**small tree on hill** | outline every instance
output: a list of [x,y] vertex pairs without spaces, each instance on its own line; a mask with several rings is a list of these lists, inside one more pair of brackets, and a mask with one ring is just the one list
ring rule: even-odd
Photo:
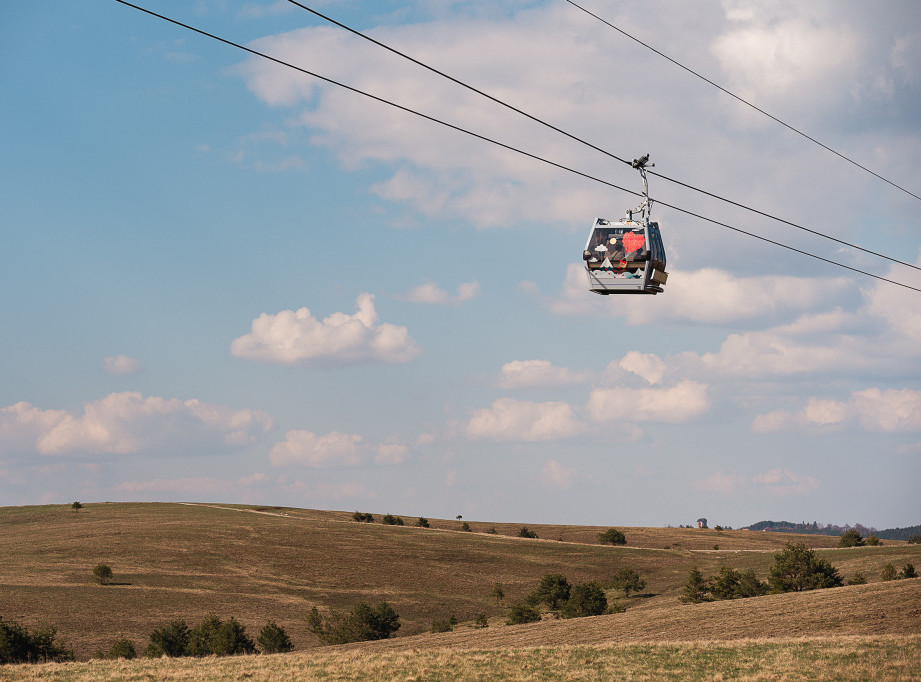
[[551,610],[557,610],[561,604],[570,598],[571,586],[567,579],[562,574],[547,574],[542,579],[537,589],[529,596],[528,601],[535,604],[542,603],[546,604]]
[[522,526],[518,533],[518,537],[526,538],[537,539],[538,537],[537,533],[531,530],[527,526]]
[[864,545],[864,541],[860,533],[855,529],[848,529],[839,537],[838,547],[842,548],[851,547],[858,547]]
[[293,647],[292,643],[284,628],[273,621],[269,621],[262,629],[257,638],[257,642],[261,648],[262,652],[266,654],[283,653],[291,651]]
[[389,638],[400,628],[399,615],[385,602],[379,603],[375,608],[364,602],[360,602],[348,613],[333,614],[328,621],[324,622],[314,631],[325,644],[340,644],[352,642],[375,640]]
[[749,569],[740,573],[739,590],[739,597],[746,598],[760,596],[767,594],[771,589],[768,584],[758,579],[753,569]]
[[591,582],[584,584],[578,584],[572,587],[569,598],[562,607],[560,615],[564,618],[570,618],[600,615],[606,613],[608,606],[607,599],[601,586],[595,582]]
[[882,570],[881,577],[883,581],[888,581],[893,580],[898,578],[898,574],[895,568],[892,563],[887,563]]
[[392,515],[388,513],[384,516],[382,520],[384,524],[388,525],[392,525],[403,526],[404,524],[402,518]]
[[901,572],[900,577],[904,579],[909,579],[918,577],[916,570],[912,563],[907,563]]
[[129,638],[120,638],[114,642],[107,655],[105,656],[109,659],[128,659],[128,660],[136,658],[137,654],[134,644]]
[[712,600],[710,593],[710,585],[698,568],[694,567],[690,572],[687,580],[682,590],[682,595],[679,600],[684,603],[698,603]]
[[714,598],[719,600],[734,599],[741,596],[741,577],[740,573],[727,566],[721,567],[719,575],[713,580],[710,586],[710,591]]
[[623,590],[625,597],[629,597],[630,592],[639,592],[646,588],[646,583],[634,569],[622,569],[615,574],[612,580],[612,587]]
[[374,523],[374,517],[372,514],[355,511],[352,516],[352,519],[357,522]]
[[174,657],[185,656],[189,640],[190,631],[184,620],[175,620],[154,629],[150,636],[150,643],[146,650],[145,655],[150,658],[159,658],[163,656]]
[[465,521],[462,525],[461,530],[464,532],[472,532],[472,529],[469,523]]
[[72,508],[75,513],[82,509],[84,505],[78,501],[75,501],[70,504]]
[[787,543],[784,550],[774,555],[774,562],[769,573],[769,583],[774,592],[795,592],[840,586],[844,583],[837,570],[826,560],[819,558],[814,550],[809,549],[802,543]]
[[598,541],[603,544],[622,545],[626,544],[626,538],[624,533],[614,528],[612,528],[598,534]]
[[94,567],[93,574],[96,581],[100,584],[107,585],[113,576],[112,569],[107,564],[101,563]]
[[504,598],[505,594],[501,584],[497,581],[495,582],[491,591],[490,595],[496,602],[496,607],[500,606]]
[[914,534],[909,537],[908,542],[910,544],[921,544],[921,534]]
[[541,619],[540,613],[534,608],[525,604],[514,605],[510,608],[506,624],[509,625],[521,624],[540,621]]
[[223,621],[214,614],[210,614],[197,626],[191,629],[186,650],[188,655],[202,657],[211,655],[220,656],[227,656],[243,654],[251,654],[255,652],[255,645],[251,638],[246,634],[245,628],[233,616]]
[[865,545],[870,546],[877,546],[882,545],[882,541],[874,534],[870,534],[864,541]]
[[414,525],[418,527],[429,528],[430,526],[428,519],[425,518],[420,516]]

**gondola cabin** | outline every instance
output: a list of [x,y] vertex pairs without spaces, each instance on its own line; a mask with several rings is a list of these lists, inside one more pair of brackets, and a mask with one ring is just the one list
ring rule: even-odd
[[595,220],[583,253],[583,257],[590,291],[599,294],[656,294],[662,292],[667,279],[665,251],[657,222],[647,220],[638,221],[632,220],[632,212],[628,212],[626,218],[614,221],[601,218]]

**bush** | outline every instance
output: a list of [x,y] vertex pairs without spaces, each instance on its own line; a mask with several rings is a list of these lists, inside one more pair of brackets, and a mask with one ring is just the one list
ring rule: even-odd
[[870,534],[864,541],[865,545],[870,546],[877,546],[882,545],[882,541],[874,534]]
[[233,616],[223,622],[213,613],[204,619],[202,623],[190,631],[188,650],[189,655],[201,657],[212,655],[219,656],[225,656],[255,653],[256,649],[254,642],[246,633],[245,628]]
[[837,570],[826,560],[818,558],[815,552],[801,543],[787,543],[784,550],[774,555],[774,563],[770,569],[769,582],[773,592],[796,592],[841,586],[843,582]]
[[75,513],[79,511],[84,506],[79,501],[75,501],[70,504],[72,508]]
[[293,648],[292,643],[284,628],[273,621],[269,621],[262,629],[257,637],[257,641],[263,653],[268,654],[281,653],[290,652]]
[[524,604],[515,605],[510,608],[506,624],[509,625],[521,624],[540,621],[541,619],[540,613],[536,609]]
[[433,620],[431,625],[430,632],[435,633],[451,632],[454,628],[449,620],[450,619],[442,618]]
[[100,584],[107,585],[113,576],[112,568],[105,564],[97,564],[93,570],[93,574],[96,581]]
[[415,525],[417,527],[429,528],[430,526],[429,521],[425,518],[420,516],[416,522]]
[[921,544],[921,534],[915,534],[911,536],[910,536],[908,540],[909,545],[910,544]]
[[190,631],[184,620],[173,620],[157,628],[149,635],[150,642],[144,654],[150,658],[159,658],[163,656],[174,657],[185,656],[189,642]]
[[464,521],[462,525],[461,530],[464,532],[472,532],[472,529],[468,522]]
[[474,627],[479,628],[484,628],[488,627],[488,619],[485,613],[480,613],[475,616],[474,623]]
[[491,591],[490,596],[495,599],[497,608],[500,605],[505,595],[501,583],[495,582]]
[[564,618],[584,617],[604,614],[609,606],[604,592],[599,584],[595,582],[590,582],[585,584],[578,584],[572,587],[569,598],[563,606],[560,615]]
[[106,656],[109,659],[132,659],[136,658],[137,654],[134,644],[129,638],[122,638],[115,641]]
[[621,531],[611,528],[604,532],[598,534],[598,541],[603,544],[622,545],[626,544],[626,537]]
[[612,582],[612,587],[623,590],[625,596],[629,597],[630,592],[639,592],[646,588],[646,583],[634,569],[623,569],[614,575]]
[[852,578],[847,581],[847,585],[858,585],[867,584],[867,579],[864,574],[860,572],[856,572]]
[[682,590],[682,595],[679,600],[684,603],[698,603],[713,600],[710,591],[710,582],[706,579],[698,568],[694,567],[689,574],[688,578]]
[[883,568],[881,575],[883,581],[888,581],[893,580],[898,578],[898,574],[895,568],[892,563],[887,563]]
[[355,511],[352,516],[352,519],[357,522],[374,523],[374,516],[369,513],[364,513],[357,511]]
[[71,661],[75,659],[73,652],[55,643],[56,629],[51,627],[47,628],[41,628],[30,633],[26,628],[13,621],[7,622],[0,618],[0,664],[30,663]]
[[907,563],[901,572],[900,577],[905,579],[909,579],[918,577],[916,570],[912,563]]
[[392,525],[401,526],[405,525],[401,517],[391,515],[388,513],[383,517],[382,522],[387,525]]
[[498,533],[498,531],[493,527],[491,527],[487,533],[490,534],[497,535]]
[[535,539],[539,538],[536,532],[532,531],[525,526],[524,526],[519,530],[518,537]]
[[325,644],[340,644],[352,642],[375,640],[390,638],[400,627],[399,616],[386,602],[382,602],[373,608],[365,602],[359,602],[350,612],[333,615],[327,622],[323,622],[314,630]]
[[855,529],[849,529],[840,536],[838,544],[838,548],[853,547],[864,546],[864,541],[860,533]]
[[542,579],[537,589],[528,598],[528,602],[533,604],[544,603],[552,610],[556,610],[561,604],[569,599],[571,590],[571,586],[567,579],[561,574],[547,574]]

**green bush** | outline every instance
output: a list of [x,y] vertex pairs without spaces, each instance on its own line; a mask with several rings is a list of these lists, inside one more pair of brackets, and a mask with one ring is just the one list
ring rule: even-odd
[[598,541],[603,544],[622,545],[626,544],[626,537],[621,531],[613,528],[598,534]]
[[488,628],[488,619],[485,613],[479,613],[475,616],[474,623],[474,627],[479,628]]
[[597,582],[590,582],[585,584],[578,584],[572,587],[568,600],[562,607],[560,615],[564,618],[570,618],[600,615],[607,611],[608,603],[603,590]]
[[901,572],[900,577],[905,579],[909,579],[918,577],[916,570],[912,563],[907,563]]
[[472,529],[468,522],[464,521],[462,525],[461,530],[464,532],[470,532],[473,530]]
[[82,509],[84,505],[78,501],[74,501],[70,505],[75,513]]
[[415,525],[417,527],[429,528],[430,526],[429,521],[425,518],[420,516],[416,522]]
[[431,625],[430,632],[435,633],[451,632],[454,628],[448,618],[441,618],[433,620]]
[[522,526],[518,533],[518,537],[535,539],[539,538],[536,532],[532,531],[525,526]]
[[843,582],[837,570],[826,560],[818,558],[815,551],[808,548],[802,543],[787,543],[784,550],[774,555],[774,564],[770,567],[769,582],[772,589],[775,593],[804,591],[841,586]]
[[898,574],[895,568],[892,563],[887,563],[883,568],[881,575],[883,581],[888,581],[897,579]]
[[612,588],[623,590],[625,596],[629,597],[630,592],[639,592],[646,588],[646,583],[634,569],[623,569],[615,574],[612,580]]
[[383,517],[382,522],[387,525],[391,525],[402,526],[404,525],[402,518],[392,515],[388,513]]
[[386,602],[382,602],[373,608],[365,602],[359,602],[350,612],[334,614],[325,623],[320,618],[320,625],[314,630],[325,644],[340,644],[352,642],[375,640],[390,638],[400,627],[399,616]]
[[500,605],[505,595],[501,583],[495,582],[491,591],[490,596],[495,599],[497,608]]
[[263,653],[268,654],[281,653],[290,652],[293,648],[292,643],[284,628],[273,621],[269,621],[262,629],[257,637],[257,641]]
[[877,546],[882,545],[882,541],[874,534],[870,534],[864,541],[865,545],[870,546]]
[[544,603],[552,610],[558,609],[561,604],[569,599],[571,591],[571,586],[567,579],[561,574],[546,574],[541,580],[536,590],[528,598],[528,602],[532,604]]
[[186,656],[189,642],[190,631],[185,621],[180,619],[171,621],[155,629],[149,636],[150,642],[145,652],[146,656],[150,658],[159,658],[163,656],[174,657]]
[[94,567],[93,574],[96,581],[100,584],[107,585],[113,576],[112,569],[106,564],[100,563]]
[[541,619],[540,613],[536,609],[524,604],[515,605],[510,608],[506,624],[509,625],[521,624],[540,621]]
[[7,622],[0,618],[0,664],[30,663],[72,661],[75,657],[73,652],[55,643],[56,629],[52,627],[38,629],[30,633],[28,629],[12,621]]
[[710,582],[706,579],[698,568],[694,567],[690,572],[687,580],[682,589],[682,596],[679,598],[682,603],[698,603],[712,600],[710,589]]
[[109,659],[132,659],[136,658],[137,654],[134,644],[129,638],[122,638],[115,641],[106,656]]
[[352,519],[357,522],[374,523],[374,516],[369,513],[364,513],[357,511],[355,511],[352,516]]
[[864,546],[864,541],[860,533],[855,529],[848,529],[839,537],[838,548],[855,547]]
[[852,578],[847,581],[847,585],[858,585],[867,584],[867,579],[862,572],[856,572]]
[[921,534],[915,534],[911,536],[910,536],[908,540],[909,545],[910,544],[921,544]]
[[202,657],[211,655],[220,656],[225,656],[254,653],[256,649],[253,640],[246,635],[245,628],[232,617],[224,621],[213,614],[209,614],[200,624],[190,630],[186,653],[191,656]]

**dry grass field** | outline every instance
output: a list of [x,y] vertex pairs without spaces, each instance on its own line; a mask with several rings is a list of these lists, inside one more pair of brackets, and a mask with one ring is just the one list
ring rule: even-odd
[[[921,579],[880,582],[884,564],[921,566],[921,546],[887,541],[881,546],[834,550],[837,538],[754,532],[667,528],[625,528],[626,547],[599,546],[596,535],[607,528],[472,522],[473,532],[460,532],[461,521],[430,519],[431,529],[414,528],[415,517],[404,517],[404,526],[352,522],[351,513],[226,505],[141,504],[92,504],[75,513],[68,505],[0,509],[0,616],[32,628],[50,624],[83,661],[125,635],[142,651],[153,627],[179,617],[192,624],[212,612],[221,617],[235,616],[253,637],[268,619],[285,626],[298,651],[289,655],[232,660],[70,664],[48,668],[69,679],[163,679],[202,670],[227,669],[227,676],[281,679],[283,666],[323,665],[305,676],[341,680],[335,672],[413,658],[412,651],[429,652],[398,676],[404,679],[440,679],[463,660],[472,665],[468,678],[477,679],[479,660],[487,673],[514,652],[539,668],[580,657],[585,646],[599,666],[617,666],[653,645],[665,668],[689,646],[705,672],[711,656],[694,642],[721,641],[730,653],[722,658],[727,674],[754,652],[776,651],[760,638],[831,637],[803,644],[802,651],[820,658],[841,645],[840,637],[873,636],[878,638],[853,640],[872,657],[885,650],[901,651],[891,636],[921,636]],[[790,540],[803,541],[833,563],[846,579],[859,570],[871,581],[866,585],[695,605],[680,605],[678,597],[689,570],[696,565],[709,576],[725,565],[766,576],[775,552]],[[504,626],[507,604],[521,600],[546,573],[562,573],[573,583],[595,580],[605,583],[620,568],[635,568],[649,583],[643,594],[626,599],[610,591],[628,610],[623,614],[515,626]],[[304,622],[313,605],[322,610],[387,600],[400,615],[403,626],[395,640],[321,649]],[[427,634],[431,621],[454,613],[463,623],[454,633]],[[94,583],[91,569],[101,561],[113,567],[115,584],[104,586]],[[480,631],[464,624],[480,612],[488,615],[491,627]],[[489,594],[495,581],[502,584],[507,600],[498,606]],[[905,659],[905,669],[920,677],[917,652]],[[514,537],[522,525],[539,533],[538,541]],[[39,674],[18,667],[0,670],[0,674]],[[509,663],[505,679],[524,679]],[[636,679],[657,674],[639,667]],[[158,674],[140,672],[161,664]],[[426,674],[413,672],[413,665],[424,666]],[[270,662],[275,672],[259,673]],[[86,677],[95,669],[104,677]]]

